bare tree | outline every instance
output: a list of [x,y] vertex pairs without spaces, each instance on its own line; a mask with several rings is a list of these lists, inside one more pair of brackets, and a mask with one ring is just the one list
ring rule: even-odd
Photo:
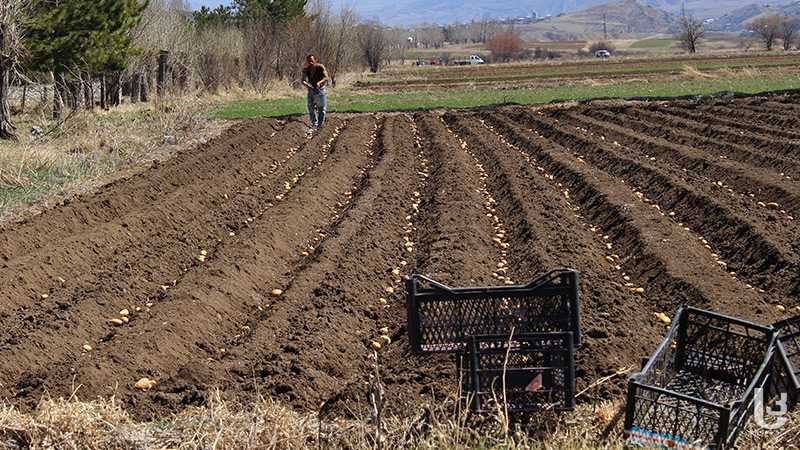
[[23,50],[22,35],[22,24],[28,9],[28,4],[26,0],[3,0],[0,4],[0,139],[16,139],[15,128],[12,122],[9,100],[10,76],[15,69]]
[[358,20],[355,11],[350,7],[343,5],[339,13],[337,22],[335,26],[334,36],[335,42],[333,54],[328,66],[333,84],[336,84],[338,74],[340,69],[349,65],[354,53],[350,44],[356,40],[353,31]]
[[779,33],[783,43],[783,48],[785,51],[789,51],[793,44],[798,31],[800,31],[800,19],[794,17],[782,16],[780,22],[780,29]]
[[696,18],[691,15],[685,15],[681,17],[680,24],[680,34],[678,35],[678,39],[683,47],[690,53],[693,54],[697,52],[698,43],[705,36],[705,28],[702,20]]
[[520,58],[525,52],[525,45],[521,38],[512,32],[495,35],[487,44],[487,49],[491,52],[493,60],[498,61],[506,62],[511,60]]
[[380,69],[387,43],[385,38],[384,29],[377,23],[371,22],[360,25],[358,33],[360,46],[364,60],[372,73],[377,73]]
[[767,51],[771,51],[777,38],[778,38],[781,25],[781,17],[777,15],[772,15],[770,16],[760,17],[746,24],[746,29],[755,34],[761,41]]

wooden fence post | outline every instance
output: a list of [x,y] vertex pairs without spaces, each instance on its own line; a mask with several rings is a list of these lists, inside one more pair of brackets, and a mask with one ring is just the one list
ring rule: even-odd
[[167,73],[168,69],[168,60],[169,52],[162,50],[159,54],[158,64],[157,83],[157,96],[164,96],[166,93]]

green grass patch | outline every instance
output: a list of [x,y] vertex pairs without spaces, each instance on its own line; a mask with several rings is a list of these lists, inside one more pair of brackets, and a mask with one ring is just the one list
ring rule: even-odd
[[424,78],[425,73],[421,73],[422,78],[406,80],[381,80],[361,82],[360,87],[381,86],[385,87],[396,86],[449,84],[470,82],[479,83],[495,83],[556,78],[578,78],[609,77],[617,75],[640,75],[681,73],[687,65],[693,67],[698,71],[737,70],[748,68],[760,68],[794,66],[798,66],[798,60],[781,60],[779,61],[757,61],[742,63],[710,63],[692,64],[688,61],[684,63],[657,64],[637,66],[625,66],[621,67],[617,64],[611,64],[607,67],[603,67],[603,63],[568,69],[555,69],[547,67],[531,68],[516,73],[497,75],[478,76],[478,74],[453,77]]
[[677,41],[673,39],[667,38],[655,38],[653,39],[646,39],[638,41],[634,43],[629,47],[632,49],[663,49],[672,47]]
[[[800,89],[800,76],[776,76],[772,78],[744,78],[625,83],[600,86],[567,86],[539,89],[497,90],[451,90],[374,95],[332,94],[329,100],[329,112],[369,112],[445,108],[469,108],[509,103],[526,105],[547,103],[555,101],[584,100],[596,98],[663,97],[675,97],[691,95],[705,95],[725,91],[745,93],[754,93],[790,89]],[[288,98],[290,99],[242,101],[230,103],[215,113],[221,119],[239,119],[290,116],[306,113],[306,98]]]
[[44,169],[40,170],[30,170],[22,173],[21,177],[20,184],[15,186],[4,186],[0,185],[0,214],[4,213],[7,209],[22,204],[28,205],[37,201],[41,196],[54,188],[79,177],[80,176],[75,174],[67,175],[61,174],[49,169]]

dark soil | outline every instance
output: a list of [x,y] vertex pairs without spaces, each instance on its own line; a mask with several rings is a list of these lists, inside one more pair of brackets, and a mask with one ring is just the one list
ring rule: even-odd
[[[325,130],[309,136],[300,121],[252,121],[235,126],[217,140],[29,219],[0,228],[0,392],[5,402],[29,410],[45,395],[85,398],[114,396],[139,418],[158,418],[204,402],[215,387],[229,398],[274,397],[299,410],[364,416],[365,388],[375,363],[370,346],[386,326],[393,341],[378,355],[389,409],[400,414],[417,415],[420,404],[445,398],[458,388],[453,357],[411,355],[408,347],[403,276],[418,272],[453,286],[498,284],[497,262],[507,260],[509,278],[522,283],[553,267],[566,266],[580,270],[584,341],[578,352],[578,386],[581,402],[624,398],[625,376],[593,387],[593,383],[622,369],[637,370],[641,358],[652,352],[666,330],[654,314],[671,314],[682,304],[696,305],[767,324],[779,318],[778,304],[791,311],[800,295],[800,188],[797,183],[799,134],[786,127],[797,123],[798,99],[792,95],[739,100],[580,107],[542,111],[519,107],[480,111],[332,118]],[[133,385],[142,376],[159,381],[151,392],[137,391]],[[498,222],[505,230],[506,250],[493,243]],[[116,326],[109,321],[125,317],[128,322]],[[774,200],[780,208],[761,206]]]

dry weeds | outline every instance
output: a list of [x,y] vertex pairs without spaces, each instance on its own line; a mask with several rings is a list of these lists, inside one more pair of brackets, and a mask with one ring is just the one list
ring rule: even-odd
[[[127,414],[115,398],[85,402],[75,399],[43,400],[32,413],[24,413],[10,406],[0,407],[0,442],[9,448],[162,449],[303,449],[307,448],[356,449],[394,448],[493,449],[622,449],[620,403],[608,402],[581,405],[572,413],[543,413],[525,422],[512,420],[508,435],[503,433],[504,420],[499,412],[495,417],[474,418],[462,411],[453,398],[433,406],[423,406],[415,417],[388,416],[383,423],[380,445],[375,440],[375,427],[368,418],[320,420],[316,414],[297,412],[269,398],[247,405],[225,402],[216,391],[205,406],[190,408],[172,417],[138,424]],[[743,448],[771,448],[796,444],[800,430],[795,417],[785,429],[766,432],[751,425],[736,443]],[[364,404],[363,411],[366,417],[368,408]]]
[[[199,144],[220,133],[226,126],[222,121],[209,119],[207,112],[216,105],[213,99],[199,99],[192,97],[180,97],[144,104],[127,104],[109,111],[77,112],[59,124],[45,119],[44,114],[35,112],[16,118],[20,142],[0,142],[0,222],[35,213],[71,196],[91,191],[111,180],[142,168],[149,162],[166,158],[182,149]],[[45,134],[36,136],[31,132],[35,127]]]

